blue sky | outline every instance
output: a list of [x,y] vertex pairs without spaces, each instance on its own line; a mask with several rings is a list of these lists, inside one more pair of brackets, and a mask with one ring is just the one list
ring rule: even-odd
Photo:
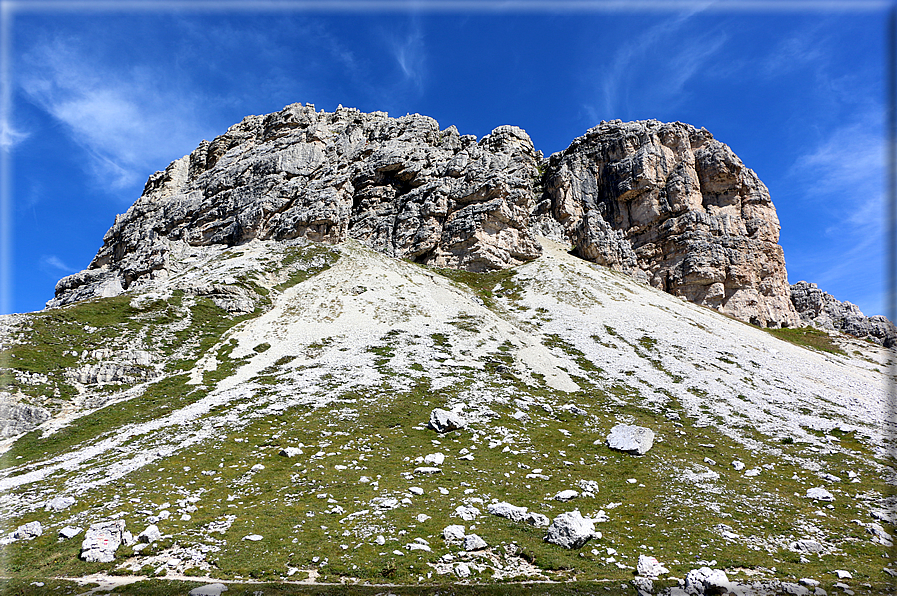
[[147,177],[249,114],[267,114],[295,102],[310,102],[331,112],[339,104],[396,116],[417,112],[480,137],[502,123],[522,126],[546,155],[558,151],[603,119],[682,121],[705,127],[734,150],[769,188],[782,225],[781,239],[791,283],[806,279],[871,315],[884,313],[884,154],[884,117],[887,2],[801,3],[702,2],[488,3],[361,3],[330,9],[320,3],[229,4],[227,9],[204,9],[203,3],[92,2],[69,11],[64,2],[3,2],[5,107],[0,126],[0,148],[6,161],[2,313],[40,310],[59,278],[87,267],[108,228],[140,195]]

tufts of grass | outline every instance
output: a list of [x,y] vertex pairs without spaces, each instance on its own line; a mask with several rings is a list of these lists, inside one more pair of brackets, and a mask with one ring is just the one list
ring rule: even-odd
[[802,328],[794,328],[766,329],[767,332],[776,337],[802,347],[815,349],[820,351],[842,355],[846,355],[844,351],[834,342],[829,334],[821,330],[810,327],[804,327]]

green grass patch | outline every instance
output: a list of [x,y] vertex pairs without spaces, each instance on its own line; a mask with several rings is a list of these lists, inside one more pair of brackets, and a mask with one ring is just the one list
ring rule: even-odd
[[810,327],[805,327],[801,328],[792,328],[766,329],[767,332],[776,337],[783,340],[802,347],[815,349],[820,351],[842,355],[846,355],[844,351],[834,342],[829,334],[821,330]]

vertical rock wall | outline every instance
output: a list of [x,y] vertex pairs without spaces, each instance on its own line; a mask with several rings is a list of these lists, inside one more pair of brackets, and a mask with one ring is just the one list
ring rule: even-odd
[[599,125],[577,139],[565,150],[551,156],[543,182],[549,200],[541,202],[538,217],[556,220],[580,257],[632,274],[665,291],[760,326],[793,326],[800,321],[791,303],[783,252],[778,243],[779,222],[767,189],[727,146],[713,139],[708,131],[677,122],[666,124],[655,121],[628,122],[614,121]]

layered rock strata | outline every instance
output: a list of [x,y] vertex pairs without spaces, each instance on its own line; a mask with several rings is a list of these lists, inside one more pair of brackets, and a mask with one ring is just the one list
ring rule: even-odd
[[557,221],[579,256],[630,274],[670,293],[762,326],[791,326],[800,322],[791,302],[782,248],[778,245],[779,222],[767,189],[752,170],[748,169],[728,146],[714,139],[708,131],[681,123],[661,123],[654,120],[624,123],[618,120],[599,124],[577,139],[564,151],[551,155],[543,181],[547,197],[539,205],[539,217]]
[[791,299],[803,322],[825,329],[838,331],[888,347],[897,346],[897,329],[886,317],[879,315],[868,317],[863,314],[858,306],[846,301],[840,301],[830,294],[819,289],[815,283],[800,281],[791,286]]
[[435,119],[414,114],[398,118],[341,107],[333,113],[316,112],[313,105],[293,104],[274,114],[248,117],[211,142],[204,141],[193,152],[151,176],[140,199],[106,232],[104,243],[88,269],[59,281],[51,307],[94,296],[114,296],[140,281],[166,276],[173,245],[238,244],[252,240],[305,238],[333,244],[352,237],[386,254],[438,266],[480,271],[517,265],[540,256],[540,248],[529,229],[539,157],[525,131],[513,126],[500,126],[477,142],[473,135],[460,135],[454,126],[441,131]]
[[91,297],[116,295],[134,285],[169,276],[170,261],[185,245],[238,244],[254,239],[305,239],[336,243],[352,237],[386,254],[426,264],[479,271],[509,267],[537,258],[541,252],[534,233],[561,237],[572,244],[578,256],[628,273],[665,291],[761,326],[789,326],[801,322],[791,302],[782,250],[778,243],[779,223],[766,187],[730,150],[706,131],[684,124],[653,121],[601,123],[548,160],[542,160],[526,133],[515,126],[500,126],[479,141],[472,135],[460,135],[453,126],[441,131],[435,120],[415,114],[397,118],[340,107],[332,114],[296,103],[268,116],[251,116],[149,178],[142,196],[107,232],[104,243],[88,269],[59,281],[52,307]]

